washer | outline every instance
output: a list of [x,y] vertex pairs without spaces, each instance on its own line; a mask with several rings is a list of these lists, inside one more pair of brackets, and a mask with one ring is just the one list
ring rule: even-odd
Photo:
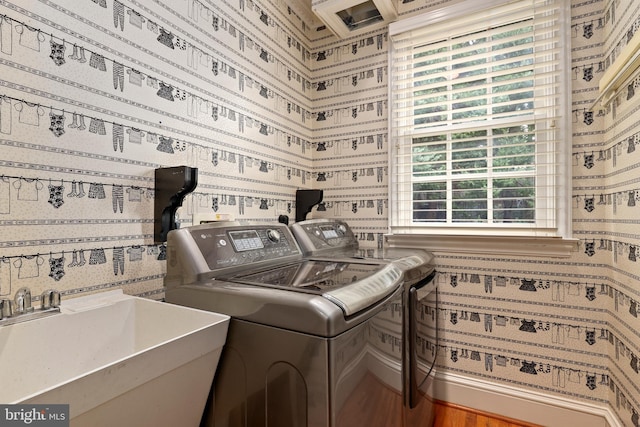
[[[430,266],[433,256],[423,250],[397,248],[361,249],[356,236],[346,222],[335,219],[311,219],[294,223],[290,227],[304,254],[311,259],[338,259],[342,260],[357,259],[376,261],[391,262],[397,265],[408,263],[405,276],[402,300],[404,325],[403,330],[403,347],[404,427],[432,425],[434,414],[433,390],[432,385],[435,375],[434,367],[438,352],[437,322],[438,318],[438,295],[435,269]],[[416,257],[422,260],[419,269],[410,266]]]
[[283,225],[227,225],[206,224],[172,231],[168,234],[167,251],[166,302],[227,314],[231,316],[227,339],[213,384],[211,398],[203,418],[204,426],[234,426],[323,427],[363,425],[401,425],[405,384],[403,337],[404,313],[403,308],[404,282],[418,270],[425,274],[430,268],[428,260],[418,256],[401,262],[369,259],[313,259],[305,257],[289,228]]

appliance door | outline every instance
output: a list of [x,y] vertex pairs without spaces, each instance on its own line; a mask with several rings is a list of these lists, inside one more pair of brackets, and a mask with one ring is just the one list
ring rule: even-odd
[[405,427],[431,426],[433,422],[433,400],[430,394],[430,387],[435,373],[433,369],[436,360],[438,347],[437,342],[437,290],[435,278],[436,273],[432,272],[429,276],[408,287],[407,298],[407,310],[406,345],[407,353],[405,357],[406,364],[405,371]]

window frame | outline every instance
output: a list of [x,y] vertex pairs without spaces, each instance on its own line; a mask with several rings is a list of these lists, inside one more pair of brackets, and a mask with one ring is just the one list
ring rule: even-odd
[[[413,220],[413,198],[401,205],[398,199],[398,184],[412,186],[413,179],[409,179],[410,183],[398,183],[397,176],[407,172],[407,168],[411,168],[411,163],[407,162],[400,165],[396,163],[394,150],[411,150],[411,144],[399,144],[393,133],[394,120],[392,108],[390,108],[389,127],[389,152],[390,176],[389,183],[390,205],[388,245],[392,246],[419,247],[435,251],[480,253],[567,256],[577,249],[577,239],[571,238],[571,207],[570,198],[571,180],[570,143],[553,144],[559,161],[555,174],[550,175],[556,181],[554,202],[555,226],[551,228],[519,226],[498,226],[483,223],[461,226],[434,224],[416,226]],[[515,2],[512,0],[487,0],[483,2],[462,2],[392,23],[389,27],[389,33],[392,44],[389,50],[389,65],[394,63],[393,36],[399,34],[477,13]],[[560,63],[562,69],[560,87],[564,89],[559,101],[562,114],[561,123],[555,123],[559,132],[558,141],[571,141],[571,123],[569,118],[571,90],[570,63],[570,11],[568,2],[557,0],[560,13],[561,46]],[[393,85],[391,81],[388,88],[390,104],[393,105]],[[407,214],[411,219],[401,224],[402,219],[407,219]],[[453,133],[448,128],[445,133]]]

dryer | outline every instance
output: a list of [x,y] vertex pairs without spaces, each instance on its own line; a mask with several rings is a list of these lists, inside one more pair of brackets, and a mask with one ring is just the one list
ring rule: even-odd
[[402,335],[399,339],[402,343],[403,395],[403,411],[404,427],[420,427],[433,425],[434,407],[431,387],[435,376],[434,367],[438,353],[437,312],[438,298],[435,268],[432,265],[433,255],[423,250],[396,248],[364,249],[360,248],[358,239],[348,224],[340,219],[323,219],[300,220],[290,226],[305,256],[311,259],[330,259],[345,260],[354,259],[389,262],[396,264],[411,263],[414,258],[419,258],[423,268],[408,268],[404,278],[402,295],[403,319]]

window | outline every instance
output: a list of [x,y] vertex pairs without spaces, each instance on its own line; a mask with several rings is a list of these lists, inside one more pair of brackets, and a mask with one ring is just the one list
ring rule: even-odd
[[482,2],[462,2],[455,6],[395,23],[390,26],[391,46],[390,57],[391,151],[390,156],[392,169],[390,226],[394,234],[427,234],[562,237],[569,232],[570,129],[567,118],[570,85],[565,17],[566,12],[563,0],[521,0],[509,2],[494,0]]

